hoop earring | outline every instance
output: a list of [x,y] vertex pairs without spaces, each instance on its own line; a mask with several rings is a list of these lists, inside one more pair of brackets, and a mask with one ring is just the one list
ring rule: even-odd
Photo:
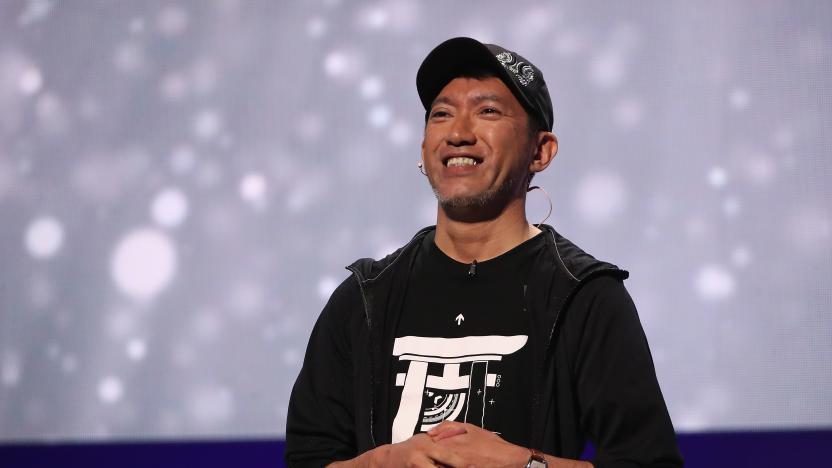
[[417,166],[419,170],[422,174],[422,175],[427,176],[427,175],[423,168],[423,162],[422,164],[421,162],[417,164]]
[[542,224],[546,222],[552,214],[553,208],[553,204],[551,199],[549,195],[546,190],[539,186],[531,186],[527,189],[527,193],[533,190],[537,189],[541,191],[545,196],[547,200],[549,205],[549,209],[547,214],[545,218],[539,223],[535,226],[539,229]]

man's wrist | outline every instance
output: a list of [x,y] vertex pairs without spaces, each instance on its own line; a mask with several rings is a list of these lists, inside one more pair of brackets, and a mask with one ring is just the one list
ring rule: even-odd
[[531,454],[531,450],[525,447],[517,445],[512,445],[512,450],[510,451],[509,460],[508,466],[516,466],[520,468],[525,468],[529,460]]
[[389,445],[383,445],[367,451],[349,460],[330,463],[326,468],[368,468],[381,465],[379,463],[374,463],[374,460],[379,461],[385,454],[380,452],[389,450]]
[[362,468],[370,468],[376,466],[384,466],[386,465],[385,461],[390,450],[390,444],[386,444],[374,448],[362,454],[357,458],[358,462],[355,466]]

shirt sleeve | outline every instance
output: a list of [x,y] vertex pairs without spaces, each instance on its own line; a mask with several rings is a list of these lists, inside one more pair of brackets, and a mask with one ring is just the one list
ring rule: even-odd
[[602,276],[590,280],[578,290],[569,308],[581,314],[572,314],[570,357],[573,363],[581,427],[596,449],[596,457],[593,463],[596,468],[631,467],[681,467],[682,462],[674,430],[657,379],[649,347],[634,304],[621,280],[608,276]]
[[363,311],[360,295],[355,278],[349,277],[337,288],[321,313],[310,336],[303,364],[292,391],[287,415],[285,459],[289,467],[321,467],[335,461],[353,458],[356,454],[354,420],[352,348],[348,331],[357,312]]

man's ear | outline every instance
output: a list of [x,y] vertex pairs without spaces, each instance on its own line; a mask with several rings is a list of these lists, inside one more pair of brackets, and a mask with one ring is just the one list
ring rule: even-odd
[[556,136],[551,132],[542,131],[538,133],[535,149],[535,153],[529,167],[530,172],[534,173],[544,171],[552,161],[556,155],[558,150],[558,142]]

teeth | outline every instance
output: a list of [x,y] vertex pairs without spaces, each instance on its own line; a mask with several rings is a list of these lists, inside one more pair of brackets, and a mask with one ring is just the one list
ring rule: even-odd
[[472,158],[466,157],[454,157],[449,159],[447,163],[447,167],[461,166],[472,165],[476,165],[477,161]]

